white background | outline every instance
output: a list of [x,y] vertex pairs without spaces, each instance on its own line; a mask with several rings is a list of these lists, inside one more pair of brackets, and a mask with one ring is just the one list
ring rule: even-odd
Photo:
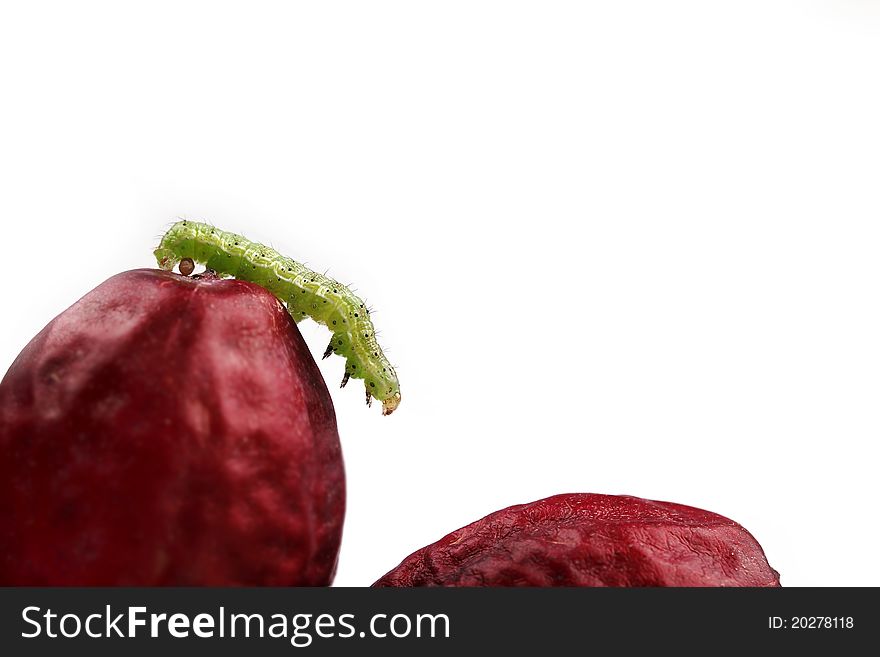
[[[864,0],[695,2],[527,2],[140,3],[23,3],[0,11],[0,209],[5,259],[0,367],[4,370],[34,333],[84,293],[118,271],[151,265],[156,238],[177,216],[205,220],[263,242],[357,287],[376,309],[374,321],[402,380],[403,404],[389,419],[364,406],[360,386],[337,389],[344,365],[337,357],[321,363],[336,404],[347,469],[348,509],[337,585],[368,585],[414,550],[494,510],[561,492],[623,493],[699,506],[734,518],[757,536],[785,585],[880,585],[877,470],[880,429],[880,270],[880,3]],[[302,331],[317,356],[327,343],[327,330],[307,322]]]

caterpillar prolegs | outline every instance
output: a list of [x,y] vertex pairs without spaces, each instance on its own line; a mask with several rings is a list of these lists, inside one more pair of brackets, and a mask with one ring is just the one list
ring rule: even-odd
[[334,333],[323,357],[336,353],[347,359],[342,387],[352,378],[364,379],[368,406],[373,397],[381,401],[383,416],[392,413],[400,403],[401,395],[396,373],[378,345],[369,312],[363,301],[344,285],[310,269],[264,245],[250,241],[239,235],[221,230],[204,223],[183,220],[176,223],[166,232],[154,254],[161,269],[169,270],[182,261],[190,259],[214,271],[263,286],[283,302],[296,322],[309,318],[328,327]]

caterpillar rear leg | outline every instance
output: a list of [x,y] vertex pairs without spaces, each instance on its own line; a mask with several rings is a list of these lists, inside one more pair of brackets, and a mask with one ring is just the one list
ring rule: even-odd
[[344,388],[348,382],[350,378],[350,373],[346,371],[344,374],[342,381],[340,385],[340,388]]

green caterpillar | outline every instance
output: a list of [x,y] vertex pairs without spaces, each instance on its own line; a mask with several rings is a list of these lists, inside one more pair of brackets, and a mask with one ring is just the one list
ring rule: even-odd
[[183,220],[176,223],[166,232],[154,254],[161,269],[170,270],[183,261],[181,268],[192,272],[190,259],[214,271],[263,286],[282,301],[296,323],[307,317],[328,327],[334,333],[323,358],[335,353],[347,358],[341,388],[352,378],[364,379],[368,406],[374,398],[381,400],[383,416],[392,413],[399,405],[401,397],[397,375],[376,341],[373,325],[364,302],[345,286],[294,261],[261,244],[250,241],[239,235],[217,229],[205,223]]

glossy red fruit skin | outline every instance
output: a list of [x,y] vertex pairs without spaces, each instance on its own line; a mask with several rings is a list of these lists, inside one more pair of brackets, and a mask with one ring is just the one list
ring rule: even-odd
[[672,503],[651,501],[635,497],[592,494],[561,494],[531,503],[512,506],[489,515],[414,553],[373,585],[380,587],[444,586],[478,586],[705,587],[734,586],[779,587],[779,575],[768,564],[761,547],[745,529],[733,521],[711,512]]
[[345,505],[344,470],[332,400],[313,358],[286,310],[268,290],[246,282],[211,277],[196,279],[157,270],[132,270],[110,278],[52,321],[19,354],[0,386],[0,585],[250,585],[329,585],[335,572]]

